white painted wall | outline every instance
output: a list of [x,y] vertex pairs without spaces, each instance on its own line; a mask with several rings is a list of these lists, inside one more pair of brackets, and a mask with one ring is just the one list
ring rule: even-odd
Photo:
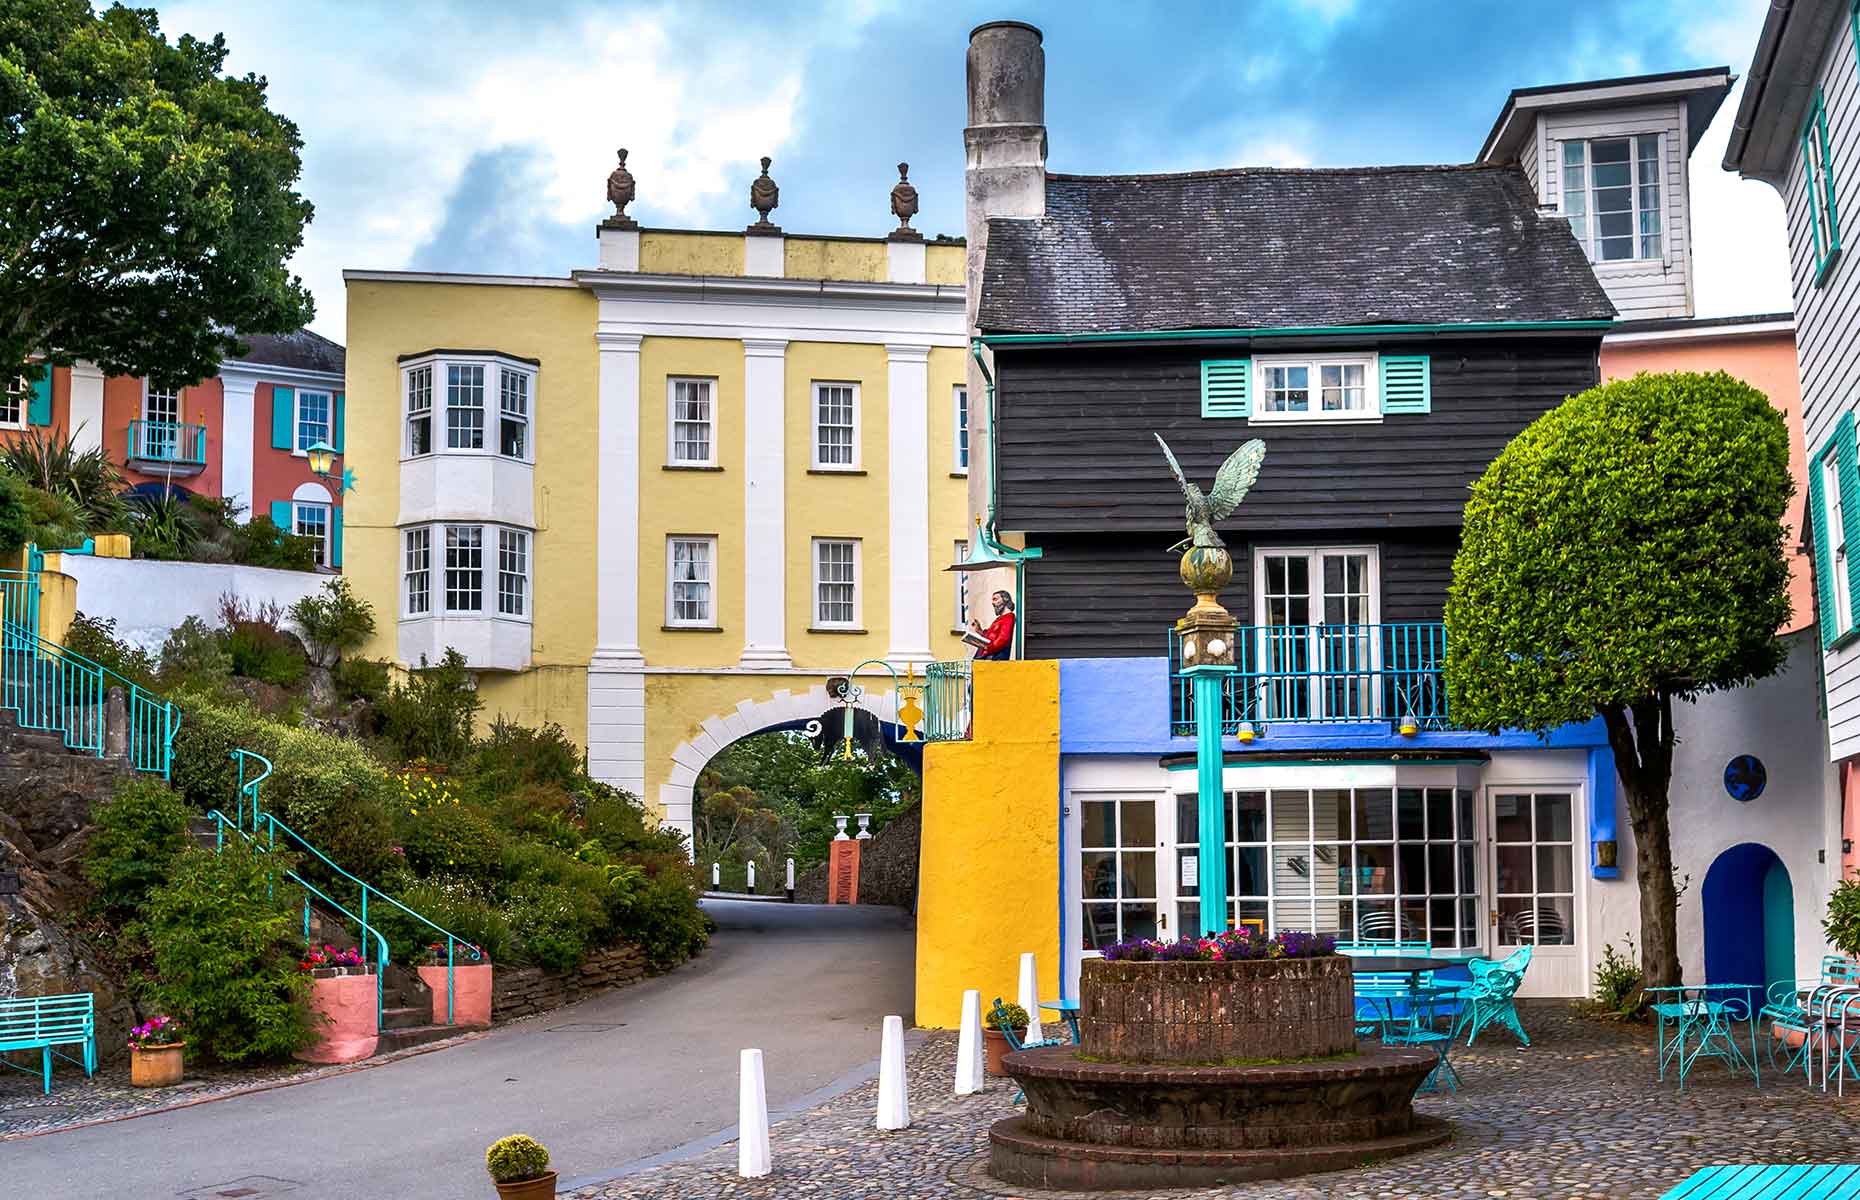
[[211,626],[218,626],[222,596],[237,595],[250,606],[274,601],[287,610],[296,600],[320,591],[332,575],[244,566],[61,555],[48,557],[48,566],[78,580],[77,609],[89,617],[114,619],[118,638],[155,653],[169,634],[189,616],[197,616]]

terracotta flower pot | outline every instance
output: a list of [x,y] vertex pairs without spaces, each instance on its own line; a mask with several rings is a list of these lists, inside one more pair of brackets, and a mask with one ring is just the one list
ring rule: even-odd
[[131,1083],[137,1087],[163,1087],[178,1084],[183,1076],[185,1041],[166,1045],[131,1048]]
[[1774,1023],[1772,1027],[1773,1037],[1784,1042],[1786,1046],[1792,1049],[1801,1047],[1806,1039],[1806,1030],[1786,1027],[1778,1023]]
[[[985,1070],[990,1077],[1005,1078],[1008,1074],[1003,1065],[1003,1059],[1006,1053],[1010,1052],[1008,1042],[1004,1034],[998,1029],[984,1028]],[[1025,1028],[1015,1031],[1017,1039],[1025,1039]]]
[[[487,1026],[492,1025],[493,965],[487,962],[468,965],[455,964],[452,970],[457,992],[452,1004],[452,1022],[458,1026]],[[418,975],[432,993],[433,1024],[446,1024],[448,1018],[447,995],[447,967],[441,965],[417,967]]]
[[556,1191],[557,1172],[552,1170],[535,1179],[513,1182],[499,1182],[495,1184],[499,1196],[505,1200],[551,1200]]

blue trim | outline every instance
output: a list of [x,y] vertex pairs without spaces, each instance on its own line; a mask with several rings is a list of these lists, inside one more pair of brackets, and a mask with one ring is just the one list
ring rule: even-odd
[[1065,830],[1066,820],[1065,756],[1061,753],[1058,764],[1058,794],[1056,808],[1058,827],[1059,886],[1058,891],[1058,948],[1056,972],[1057,990],[1061,999],[1076,999],[1068,989],[1069,970],[1068,947],[1068,896],[1067,877],[1068,865],[1073,856],[1068,854]]
[[[1587,766],[1587,778],[1590,857],[1591,876],[1598,879],[1615,879],[1621,876],[1617,827],[1617,778],[1614,754],[1611,747],[1603,745],[1590,748]],[[1617,844],[1617,866],[1604,868],[1596,862],[1596,843],[1614,840]]]

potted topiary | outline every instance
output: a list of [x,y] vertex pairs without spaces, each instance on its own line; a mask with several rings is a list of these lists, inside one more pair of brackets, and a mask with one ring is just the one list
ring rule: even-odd
[[178,1084],[182,1080],[184,1043],[180,1023],[170,1016],[160,1015],[130,1030],[129,1043],[131,1054],[131,1083],[137,1087],[163,1087]]
[[543,1145],[524,1133],[503,1137],[486,1150],[486,1165],[500,1196],[506,1200],[547,1200],[555,1195],[557,1172],[548,1169],[549,1153]]
[[1016,1003],[1004,1003],[997,1009],[991,1008],[983,1019],[986,1073],[993,1077],[1006,1077],[1003,1059],[1009,1048],[1008,1040],[1001,1030],[1002,1021],[1013,1031],[1017,1041],[1023,1041],[1029,1024],[1029,1013]]

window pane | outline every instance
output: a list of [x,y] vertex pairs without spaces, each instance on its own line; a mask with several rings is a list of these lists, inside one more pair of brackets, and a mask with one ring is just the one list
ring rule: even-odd
[[1081,831],[1081,845],[1085,847],[1112,847],[1116,846],[1115,805],[1112,801],[1086,800],[1081,803],[1082,824]]
[[1156,845],[1155,822],[1155,801],[1145,799],[1125,801],[1121,804],[1121,828],[1120,845],[1127,847],[1152,848]]
[[1269,896],[1269,882],[1266,871],[1266,849],[1262,847],[1240,847],[1234,850],[1232,860],[1233,867],[1229,883],[1230,896]]
[[1348,789],[1317,789],[1312,793],[1315,810],[1314,837],[1319,841],[1349,841],[1352,836],[1351,813],[1351,794]]
[[[1455,835],[1453,816],[1452,790],[1444,788],[1429,788],[1426,793],[1427,803],[1427,837],[1437,840],[1452,839]],[[1461,831],[1461,836],[1470,837],[1470,830]]]
[[447,446],[452,449],[482,449],[484,432],[484,369],[482,365],[448,364],[447,413]]
[[1536,890],[1541,893],[1573,893],[1573,877],[1571,848],[1567,846],[1540,846],[1537,850]]
[[1534,797],[1536,817],[1535,836],[1538,841],[1571,841],[1571,823],[1572,797],[1567,794],[1539,794]]
[[1136,897],[1153,898],[1157,895],[1155,865],[1156,853],[1152,850],[1143,852],[1125,851],[1120,856],[1122,875],[1122,895],[1127,898]]
[[[1421,840],[1427,837],[1424,820],[1424,794],[1421,788],[1399,788],[1396,793],[1397,823],[1397,836],[1403,840]],[[1450,836],[1450,831],[1444,836]]]
[[1121,906],[1120,913],[1123,939],[1127,940],[1137,938],[1155,938],[1157,933],[1156,908],[1154,904],[1126,904]]
[[1082,855],[1082,895],[1087,899],[1115,899],[1117,894],[1117,882],[1116,853],[1111,851],[1084,851]]
[[1468,889],[1457,884],[1454,871],[1454,847],[1449,844],[1434,844],[1427,847],[1428,873],[1427,891],[1436,894],[1449,894]]
[[406,609],[409,614],[424,614],[430,611],[431,531],[424,528],[407,530],[405,537],[405,562],[404,569]]
[[1233,804],[1235,827],[1232,831],[1232,840],[1240,842],[1260,842],[1266,840],[1266,794],[1262,791],[1240,791],[1233,794]]
[[1395,892],[1393,847],[1389,844],[1360,844],[1356,846],[1357,893],[1364,895],[1391,895]]
[[449,612],[482,612],[483,530],[476,526],[447,526],[445,567],[446,607]]
[[299,391],[297,395],[298,425],[297,449],[304,450],[319,442],[329,443],[331,436],[330,416],[331,398],[328,393]]
[[1531,840],[1530,808],[1530,796],[1514,794],[1500,794],[1493,798],[1494,822],[1493,837],[1496,842],[1527,842]]
[[500,372],[500,400],[499,453],[507,457],[522,458],[526,452],[530,376],[521,372],[505,369]]
[[1532,849],[1527,846],[1501,846],[1495,848],[1497,875],[1497,892],[1503,894],[1524,894],[1533,891]]
[[1368,839],[1387,839],[1393,836],[1390,790],[1385,788],[1359,789],[1356,793],[1356,836],[1359,840]]
[[673,462],[709,464],[712,458],[712,403],[711,382],[706,380],[678,380],[673,383]]
[[498,610],[500,614],[520,616],[526,612],[527,590],[528,535],[520,531],[499,530]]
[[854,389],[848,385],[816,385],[816,462],[824,466],[850,466],[854,464]]
[[[1427,871],[1428,847],[1420,843],[1401,842],[1396,849],[1399,871],[1397,890],[1404,894],[1425,894],[1430,888]],[[1451,891],[1450,886],[1439,890]]]
[[853,543],[848,541],[823,541],[816,543],[817,583],[817,620],[819,624],[850,626],[856,621],[856,572]]

